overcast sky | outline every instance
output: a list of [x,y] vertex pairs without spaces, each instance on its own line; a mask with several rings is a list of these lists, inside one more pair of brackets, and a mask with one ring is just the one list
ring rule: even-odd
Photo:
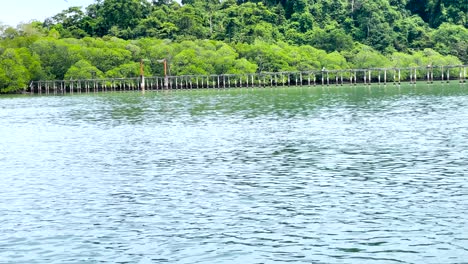
[[[80,6],[84,8],[96,1],[94,0],[0,0],[0,22],[5,25],[15,26],[23,22],[27,23],[33,20],[37,20],[42,21],[47,18],[53,16],[62,11],[72,6]],[[181,0],[176,0],[179,4]]]
[[46,18],[50,17],[72,6],[80,6],[85,7],[95,2],[92,0],[0,0],[0,22],[7,25],[15,26],[22,22],[29,22],[32,20],[37,20],[42,21]]

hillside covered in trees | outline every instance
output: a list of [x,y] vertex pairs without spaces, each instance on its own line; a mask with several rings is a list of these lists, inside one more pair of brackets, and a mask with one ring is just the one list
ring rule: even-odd
[[9,92],[21,89],[31,80],[48,79],[70,79],[100,77],[118,78],[138,76],[139,60],[146,59],[146,75],[162,75],[162,65],[156,61],[163,58],[168,60],[172,74],[212,74],[310,70],[325,67],[329,69],[455,64],[468,63],[468,4],[466,0],[233,0],[182,0],[181,4],[170,0],[98,0],[87,8],[73,7],[43,21],[36,21],[13,28],[0,25],[0,92]]

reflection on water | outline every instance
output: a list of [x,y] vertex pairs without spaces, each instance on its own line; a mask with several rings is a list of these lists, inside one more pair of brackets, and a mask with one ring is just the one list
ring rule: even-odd
[[0,263],[255,263],[463,263],[468,257],[468,182],[466,178],[468,147],[468,87],[461,85],[428,86],[356,87],[317,87],[225,90],[177,91],[145,94],[122,93],[59,97],[0,97],[0,165],[2,169],[0,185]]

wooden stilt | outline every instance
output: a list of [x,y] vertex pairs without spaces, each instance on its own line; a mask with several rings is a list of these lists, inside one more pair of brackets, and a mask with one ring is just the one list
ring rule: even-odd
[[401,69],[398,69],[398,83],[400,86],[401,82]]
[[444,68],[445,67],[441,66],[441,82],[444,82]]
[[433,73],[433,68],[431,65],[431,72],[430,79],[431,77],[431,82],[432,84],[434,80]]
[[385,69],[384,72],[384,85],[387,85],[387,69]]
[[369,74],[368,79],[368,84],[371,85],[372,79],[371,70],[369,70],[368,73]]
[[462,83],[462,67],[459,67],[459,83]]
[[429,85],[430,81],[430,71],[428,66],[427,71],[427,82]]

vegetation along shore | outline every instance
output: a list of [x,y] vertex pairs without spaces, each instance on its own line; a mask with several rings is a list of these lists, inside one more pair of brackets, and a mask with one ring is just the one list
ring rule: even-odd
[[45,80],[69,80],[99,78],[122,78],[137,77],[140,73],[140,61],[144,60],[146,76],[162,76],[165,72],[160,60],[167,59],[170,75],[246,74],[251,73],[297,71],[310,71],[324,68],[332,70],[355,68],[396,67],[411,67],[433,65],[451,65],[468,64],[468,6],[465,0],[440,1],[430,0],[271,0],[244,1],[240,0],[184,0],[180,3],[168,0],[99,0],[86,8],[72,7],[44,21],[36,21],[12,27],[0,24],[0,93],[9,93],[21,91],[32,81]]

